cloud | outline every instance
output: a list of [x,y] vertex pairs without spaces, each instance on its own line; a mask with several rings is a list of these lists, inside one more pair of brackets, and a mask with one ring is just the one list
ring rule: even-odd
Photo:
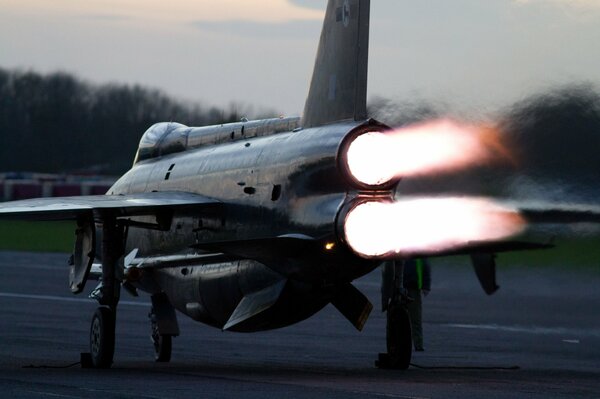
[[104,14],[84,14],[86,15],[81,15],[80,18],[89,20],[104,21],[120,21],[133,19],[133,17],[128,15],[124,15]]
[[316,32],[320,31],[321,21],[307,20],[294,20],[283,22],[260,22],[241,20],[228,20],[224,21],[196,21],[191,24],[199,29],[206,31],[227,34],[231,34],[246,37],[273,38],[283,38],[301,39],[313,37],[310,32]]
[[301,7],[314,9],[323,10],[325,9],[326,3],[322,0],[287,0],[292,4]]
[[173,0],[166,2],[162,0],[121,0],[117,1],[101,0],[87,0],[83,1],[63,0],[18,0],[0,0],[0,9],[13,13],[24,15],[38,14],[46,17],[92,15],[131,15],[141,21],[152,21],[156,23],[184,23],[200,19],[213,21],[242,19],[256,21],[266,21],[270,22],[292,20],[322,20],[324,6],[321,10],[293,3],[288,0]]
[[600,0],[512,0],[518,4],[549,4],[570,7],[574,8],[593,9],[600,9]]

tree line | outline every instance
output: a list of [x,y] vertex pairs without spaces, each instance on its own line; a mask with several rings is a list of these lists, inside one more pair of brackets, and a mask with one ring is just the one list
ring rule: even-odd
[[117,175],[129,170],[141,135],[152,124],[162,121],[175,121],[191,126],[223,123],[240,120],[244,106],[232,105],[226,110],[175,100],[159,90],[135,85],[112,84],[94,85],[80,79],[70,73],[58,72],[44,75],[32,71],[8,70],[0,68],[0,171],[26,171],[50,173],[86,172]]

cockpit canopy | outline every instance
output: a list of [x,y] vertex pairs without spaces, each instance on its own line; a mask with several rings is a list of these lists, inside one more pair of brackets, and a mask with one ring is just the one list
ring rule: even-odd
[[187,139],[190,128],[180,123],[168,122],[161,122],[153,125],[144,133],[140,141],[134,163],[150,158],[154,158],[176,152],[185,151],[187,144]]

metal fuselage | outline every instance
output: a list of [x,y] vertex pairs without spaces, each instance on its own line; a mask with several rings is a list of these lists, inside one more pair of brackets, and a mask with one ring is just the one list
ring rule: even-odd
[[[363,196],[392,196],[389,191],[361,192],[351,184],[340,168],[339,156],[346,137],[368,128],[376,122],[350,122],[275,134],[201,147],[137,162],[110,190],[109,194],[129,194],[154,191],[183,191],[196,193],[222,201],[224,206],[218,213],[182,217],[174,216],[168,231],[151,230],[132,227],[127,234],[126,253],[137,247],[139,257],[198,253],[192,246],[196,243],[259,240],[255,255],[220,262],[152,270],[135,283],[138,288],[152,293],[165,292],[176,308],[196,320],[222,328],[242,298],[282,279],[286,281],[284,290],[276,305],[266,312],[235,327],[233,331],[254,331],[282,327],[307,318],[329,303],[338,286],[370,272],[378,263],[357,257],[344,243],[338,225],[344,211]],[[274,253],[266,243],[277,245],[277,237],[291,234],[315,238],[316,251],[292,251],[288,254]],[[146,218],[138,221],[153,222]]]

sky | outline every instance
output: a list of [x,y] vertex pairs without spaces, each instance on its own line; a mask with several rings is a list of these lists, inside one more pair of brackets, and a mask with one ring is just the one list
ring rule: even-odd
[[[178,98],[224,107],[233,102],[278,110],[287,115],[300,115],[304,106],[326,3],[322,0],[34,0],[0,0],[0,67],[30,69],[42,72],[67,71],[93,83],[137,83],[161,89]],[[565,84],[600,83],[600,0],[372,0],[368,98],[380,96],[405,101],[426,101],[447,104],[458,110],[487,111],[505,106],[535,93]]]

